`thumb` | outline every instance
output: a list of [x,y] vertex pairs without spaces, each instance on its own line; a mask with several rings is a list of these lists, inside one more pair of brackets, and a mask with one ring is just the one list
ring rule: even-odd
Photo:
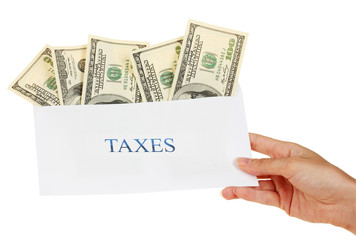
[[238,158],[236,161],[240,169],[248,173],[256,176],[267,175],[279,175],[283,176],[287,178],[290,174],[290,164],[292,159],[290,158],[266,158],[258,159],[242,158]]

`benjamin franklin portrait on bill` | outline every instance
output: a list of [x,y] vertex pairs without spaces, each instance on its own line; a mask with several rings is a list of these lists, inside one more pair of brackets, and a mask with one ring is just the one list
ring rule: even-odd
[[174,100],[191,99],[209,97],[221,96],[221,95],[217,90],[212,87],[205,84],[199,83],[193,83],[185,85],[174,94],[173,99]]
[[119,95],[109,94],[102,94],[92,98],[88,103],[89,104],[93,104],[97,105],[102,104],[117,104],[132,103],[131,101],[124,97]]

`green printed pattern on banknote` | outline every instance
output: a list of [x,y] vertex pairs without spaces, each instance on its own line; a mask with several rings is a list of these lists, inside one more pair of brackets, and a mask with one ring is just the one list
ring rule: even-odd
[[48,106],[61,105],[58,97],[58,91],[56,83],[51,52],[50,46],[46,45],[19,76],[17,77],[9,87],[10,90],[32,103],[38,106]]
[[137,50],[132,53],[131,59],[138,86],[142,95],[143,101],[148,102],[164,101],[168,100],[169,94],[172,84],[177,63],[181,48],[183,37],[180,37],[163,43]]
[[169,100],[186,99],[217,96],[233,96],[237,87],[238,76],[247,39],[247,33],[240,32],[219,27],[191,20],[189,20],[187,29],[184,38],[180,57],[178,63],[176,73],[170,93]]
[[81,103],[84,104],[103,104],[126,103],[130,103],[141,102],[142,99],[132,70],[132,66],[129,59],[132,51],[141,48],[146,47],[149,43],[144,42],[120,41],[93,36],[89,36],[88,47],[87,49],[86,62]]
[[52,50],[53,59],[57,84],[59,90],[58,94],[60,101],[62,105],[78,105],[81,103],[81,99],[83,82],[85,65],[86,47],[84,44],[84,46],[68,47],[53,47]]

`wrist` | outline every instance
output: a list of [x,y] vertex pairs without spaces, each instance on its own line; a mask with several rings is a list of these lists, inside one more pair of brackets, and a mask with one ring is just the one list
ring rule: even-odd
[[356,181],[354,178],[350,185],[349,197],[347,199],[346,204],[342,207],[344,207],[344,213],[342,221],[343,223],[341,227],[355,234],[356,236]]

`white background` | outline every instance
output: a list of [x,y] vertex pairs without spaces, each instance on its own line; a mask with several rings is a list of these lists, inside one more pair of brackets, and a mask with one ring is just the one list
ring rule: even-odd
[[350,174],[356,176],[355,138],[356,68],[356,16],[353,1],[252,1],[139,1],[41,1],[2,1],[0,9],[1,37],[1,72],[0,101],[1,107],[0,204],[0,239],[225,239],[354,239],[353,235],[342,229],[324,224],[313,224],[289,217],[279,209],[238,200],[228,201],[221,198],[219,189],[119,195],[39,197],[39,191],[32,105],[6,89],[9,85],[46,43],[54,45],[78,45],[86,43],[88,33],[117,39],[149,41],[153,44],[175,38],[184,34],[188,18],[250,33],[240,76],[240,82],[244,95],[248,126],[250,131],[281,139],[297,142],[315,151]]

